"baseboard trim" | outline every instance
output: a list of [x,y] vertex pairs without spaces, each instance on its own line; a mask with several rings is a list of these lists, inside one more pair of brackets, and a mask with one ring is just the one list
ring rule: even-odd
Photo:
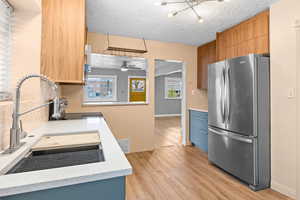
[[276,191],[288,196],[292,198],[296,199],[296,190],[293,189],[279,183],[275,181],[272,181],[271,184],[271,188]]
[[162,114],[158,115],[156,115],[154,116],[158,118],[163,117],[180,117],[183,115],[179,114]]

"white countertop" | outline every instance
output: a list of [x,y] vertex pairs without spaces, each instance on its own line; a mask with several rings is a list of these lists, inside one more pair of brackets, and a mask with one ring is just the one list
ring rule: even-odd
[[194,108],[192,107],[188,109],[191,110],[202,112],[208,112],[208,109],[205,108],[205,109]]
[[[132,174],[132,168],[106,123],[104,118],[89,118],[91,119],[74,120],[54,121],[48,122],[38,129],[30,133],[29,135],[34,135],[34,137],[27,137],[21,141],[26,143],[17,151],[12,154],[6,155],[0,155],[0,197],[29,192],[83,183],[102,180],[116,177],[125,176]],[[103,162],[65,167],[29,172],[5,175],[4,174],[8,171],[28,153],[33,145],[44,135],[64,134],[68,134],[84,132],[94,132],[99,131],[105,161]]]

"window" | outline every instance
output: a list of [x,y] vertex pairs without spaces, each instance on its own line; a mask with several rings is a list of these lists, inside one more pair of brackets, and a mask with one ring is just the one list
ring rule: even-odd
[[113,76],[95,75],[89,75],[87,78],[85,87],[84,92],[85,90],[84,98],[84,102],[107,102],[116,101],[117,99],[117,76]]
[[147,61],[145,58],[135,57],[119,56],[91,53],[87,55],[87,63],[85,77],[85,85],[83,95],[83,105],[87,106],[104,105],[125,105],[148,104],[148,91],[149,87],[147,86],[148,68]]
[[181,99],[182,95],[182,82],[181,78],[172,78],[166,77],[165,80],[165,99]]
[[11,38],[12,8],[8,3],[6,0],[0,0],[0,101],[7,100],[11,97],[9,93],[10,89],[9,81],[11,64]]

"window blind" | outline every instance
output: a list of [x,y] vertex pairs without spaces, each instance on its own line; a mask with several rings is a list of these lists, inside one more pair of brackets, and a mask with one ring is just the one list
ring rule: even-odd
[[5,0],[0,0],[0,101],[6,100],[10,99],[11,95],[10,94],[10,81],[11,59],[11,43],[12,36],[11,38],[12,30],[12,14],[13,10],[9,3]]

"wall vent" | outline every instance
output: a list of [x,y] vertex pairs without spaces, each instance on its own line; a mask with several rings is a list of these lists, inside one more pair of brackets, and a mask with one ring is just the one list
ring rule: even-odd
[[119,139],[118,142],[120,146],[124,153],[129,153],[130,152],[130,148],[129,139],[127,138],[125,139]]

